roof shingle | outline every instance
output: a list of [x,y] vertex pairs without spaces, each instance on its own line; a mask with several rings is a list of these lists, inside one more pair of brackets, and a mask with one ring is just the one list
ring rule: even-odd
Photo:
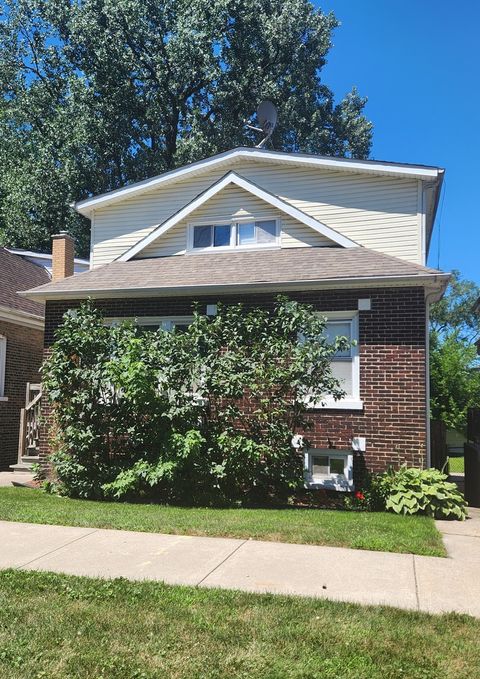
[[29,313],[43,317],[45,312],[44,305],[45,304],[30,300],[18,294],[18,291],[24,290],[28,287],[41,286],[51,280],[47,270],[25,259],[18,255],[12,254],[0,246],[0,306],[8,307],[12,309]]
[[62,295],[79,298],[94,294],[124,291],[126,295],[149,290],[168,291],[185,288],[230,287],[245,285],[308,283],[349,279],[359,279],[403,277],[420,278],[437,275],[441,272],[365,248],[343,248],[311,247],[306,248],[199,254],[132,260],[125,262],[116,261],[96,269],[40,287],[32,291],[32,297],[54,298]]

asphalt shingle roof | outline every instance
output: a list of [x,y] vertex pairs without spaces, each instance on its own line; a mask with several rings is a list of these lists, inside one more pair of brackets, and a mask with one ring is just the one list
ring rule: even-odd
[[199,254],[132,260],[125,262],[116,261],[81,274],[37,288],[33,294],[56,297],[64,293],[81,297],[89,294],[116,291],[130,292],[151,289],[166,290],[197,287],[273,284],[301,282],[309,283],[353,278],[357,279],[377,277],[388,278],[402,276],[415,278],[438,274],[442,272],[365,248],[338,248],[317,247],[306,248]]
[[18,294],[19,291],[36,286],[42,285],[50,281],[50,277],[47,270],[25,259],[18,255],[12,254],[0,246],[0,306],[8,307],[16,310],[34,314],[43,317],[45,312],[44,304],[26,298]]

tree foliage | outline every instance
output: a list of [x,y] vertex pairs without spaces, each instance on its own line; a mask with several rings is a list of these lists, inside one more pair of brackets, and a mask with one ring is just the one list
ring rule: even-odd
[[468,408],[480,406],[480,367],[476,343],[480,338],[480,317],[475,305],[480,296],[480,288],[476,283],[462,278],[460,272],[454,271],[445,295],[440,301],[432,305],[430,317],[431,328],[430,341],[431,416],[444,422],[447,427],[462,432],[466,432]]
[[68,312],[43,369],[43,385],[54,407],[58,436],[53,462],[63,491],[73,496],[125,498],[149,495],[165,501],[210,502],[249,502],[282,499],[302,486],[303,462],[290,445],[293,434],[306,432],[310,425],[308,403],[321,401],[327,394],[339,399],[345,394],[329,370],[333,353],[348,347],[347,338],[338,338],[330,344],[323,334],[326,320],[314,314],[311,307],[279,298],[272,312],[262,309],[245,310],[240,304],[222,308],[213,320],[197,313],[186,332],[145,332],[130,323],[106,328],[99,313],[87,304],[76,313]]
[[439,335],[448,334],[452,332],[458,333],[458,340],[473,343],[480,339],[480,314],[475,305],[480,298],[480,286],[472,281],[462,278],[459,271],[454,270],[446,292],[441,300],[432,305],[430,318],[432,331]]
[[480,373],[476,346],[468,343],[460,337],[460,331],[455,331],[441,337],[433,333],[430,340],[431,414],[433,418],[442,420],[448,428],[461,432],[466,432],[468,408],[480,406]]
[[365,101],[354,89],[336,105],[332,91],[320,79],[337,21],[332,14],[326,15],[305,0],[101,0],[6,0],[0,32],[0,78],[2,85],[0,112],[0,239],[16,246],[49,247],[49,233],[65,228],[74,233],[81,248],[87,248],[88,223],[71,210],[68,203],[242,144],[252,145],[253,136],[243,125],[261,99],[270,97],[279,107],[279,123],[272,141],[277,149],[366,157],[371,145],[371,125],[363,115]]

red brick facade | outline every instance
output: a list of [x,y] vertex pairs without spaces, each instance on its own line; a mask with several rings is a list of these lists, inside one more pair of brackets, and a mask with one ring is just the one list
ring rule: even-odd
[[37,383],[41,382],[39,371],[42,362],[43,332],[44,331],[6,322],[0,320],[0,334],[7,338],[6,357],[5,392],[6,401],[0,401],[0,470],[8,470],[9,465],[17,463],[20,409],[25,406],[25,391],[27,382]]
[[[425,297],[423,288],[394,288],[315,291],[289,293],[290,298],[313,304],[318,311],[354,311],[358,309],[358,299],[371,298],[371,311],[359,311],[360,396],[364,404],[363,410],[319,410],[312,412],[314,427],[308,435],[314,447],[350,450],[352,436],[361,436],[367,439],[365,454],[356,456],[355,465],[357,474],[364,466],[373,471],[382,471],[391,464],[397,466],[403,462],[415,466],[426,465],[426,410]],[[106,316],[117,317],[190,315],[193,303],[198,302],[201,311],[206,305],[219,302],[219,296],[199,298],[149,298],[97,300],[96,304]],[[78,306],[80,302],[46,302],[45,347],[47,351],[53,340],[54,332],[67,308]],[[220,298],[225,303],[243,302],[247,306],[272,306],[275,294],[252,294],[247,297],[243,296],[230,296]],[[48,445],[45,432],[41,446],[42,456],[48,455]],[[45,407],[44,416],[48,418],[48,411]]]

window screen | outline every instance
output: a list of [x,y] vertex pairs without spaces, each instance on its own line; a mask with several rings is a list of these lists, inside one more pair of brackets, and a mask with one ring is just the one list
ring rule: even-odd
[[276,224],[275,220],[267,220],[263,221],[247,222],[237,224],[237,245],[249,245],[274,243],[276,238]]

